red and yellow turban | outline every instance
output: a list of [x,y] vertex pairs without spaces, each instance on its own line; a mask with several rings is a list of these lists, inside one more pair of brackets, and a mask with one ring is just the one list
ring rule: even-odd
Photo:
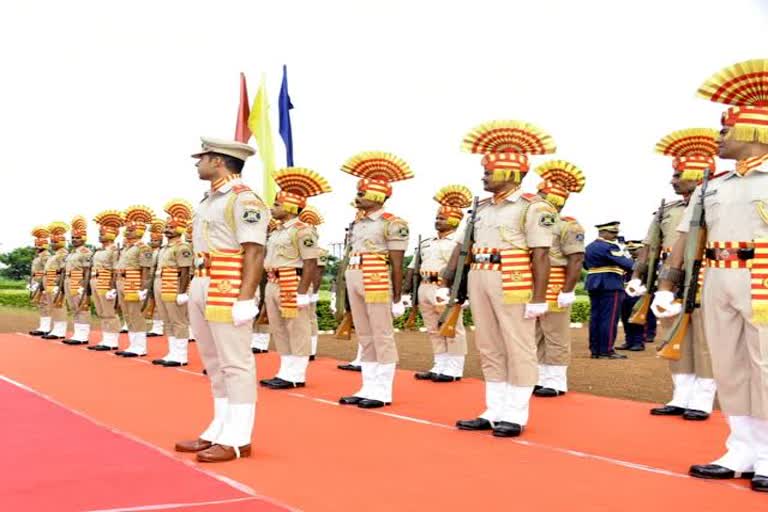
[[357,187],[358,191],[363,193],[366,199],[377,202],[382,203],[392,195],[391,183],[413,178],[414,174],[406,162],[394,154],[377,151],[361,152],[347,160],[341,167],[342,171],[357,177],[361,178]]
[[755,59],[735,64],[720,71],[708,79],[698,90],[699,95],[714,102],[733,106],[722,114],[722,125],[731,128],[728,137],[741,142],[757,142],[768,144],[768,59]]
[[113,241],[117,238],[120,228],[125,224],[123,214],[116,210],[105,210],[96,215],[93,220],[100,226],[99,232],[102,239]]
[[441,205],[438,210],[437,215],[446,217],[448,224],[454,227],[458,227],[464,215],[463,209],[469,207],[472,203],[472,192],[466,186],[460,185],[449,185],[441,188],[435,195],[433,199]]
[[49,246],[49,239],[51,235],[49,229],[45,226],[36,226],[31,233],[35,240],[34,244],[36,248],[41,249],[47,249]]
[[705,128],[694,128],[675,131],[667,135],[656,144],[655,152],[668,156],[674,157],[673,164],[674,171],[681,173],[681,179],[699,181],[703,179],[704,171],[708,168],[713,175],[715,168],[715,162],[713,157],[717,154],[718,148],[717,140],[718,136],[717,130]]
[[289,167],[276,171],[273,175],[274,179],[280,190],[276,197],[276,201],[289,213],[298,214],[300,209],[306,208],[306,202],[307,198],[329,192],[332,190],[326,179],[314,171],[306,168]]
[[48,227],[48,231],[50,232],[50,240],[52,245],[54,249],[58,249],[63,248],[66,244],[66,240],[65,235],[69,230],[69,226],[66,222],[56,221],[51,223]]
[[130,233],[140,238],[145,232],[149,223],[151,223],[154,217],[153,211],[148,207],[140,205],[136,205],[130,207],[125,210],[124,215],[126,230],[126,234]]
[[154,242],[162,242],[166,225],[165,221],[160,218],[156,217],[152,219],[149,227],[150,235],[150,240]]
[[78,238],[83,240],[87,240],[87,223],[86,219],[82,216],[79,215],[74,217],[71,223],[71,238]]
[[164,211],[169,215],[166,221],[166,226],[173,228],[174,232],[179,235],[183,235],[188,229],[191,230],[192,206],[189,202],[184,199],[176,198],[167,202],[164,207]]
[[324,223],[324,219],[318,210],[312,206],[308,205],[304,209],[299,215],[299,219],[300,221],[313,226],[318,226]]
[[583,173],[580,168],[569,162],[562,160],[550,160],[538,166],[535,171],[543,180],[538,186],[538,190],[544,193],[548,202],[554,206],[562,208],[571,193],[577,193],[582,191],[585,185],[585,178]]
[[494,181],[509,181],[511,177],[516,183],[520,183],[529,169],[528,159],[527,155],[539,155],[555,153],[556,146],[551,136],[536,126],[526,122],[510,120],[500,120],[486,123],[476,127],[465,136],[462,143],[462,149],[467,152],[484,155],[482,164],[486,170],[491,171]]

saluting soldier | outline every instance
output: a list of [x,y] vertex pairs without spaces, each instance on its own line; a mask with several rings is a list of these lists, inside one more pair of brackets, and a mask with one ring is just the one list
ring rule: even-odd
[[467,348],[466,334],[462,316],[456,323],[456,336],[452,338],[440,337],[438,321],[447,304],[449,297],[449,291],[440,277],[442,272],[450,260],[454,251],[461,241],[456,239],[456,231],[463,217],[463,210],[472,204],[472,194],[469,188],[462,185],[448,185],[440,189],[433,198],[439,205],[434,225],[438,236],[423,240],[420,249],[420,284],[417,290],[411,290],[412,276],[415,271],[415,257],[411,261],[406,278],[406,293],[418,294],[418,306],[432,346],[434,360],[432,368],[426,372],[418,372],[413,375],[418,380],[429,380],[433,382],[453,382],[462,379]]
[[[540,397],[556,397],[567,393],[567,372],[571,354],[571,331],[570,326],[571,306],[575,300],[575,286],[579,281],[585,252],[584,229],[575,218],[559,215],[557,223],[553,227],[555,234],[550,252],[550,269],[547,295],[548,311],[537,319],[536,332],[538,350],[539,376],[537,385],[534,390],[534,395]],[[554,160],[542,164],[535,169],[543,181],[538,185],[539,195],[557,210],[561,212],[570,194],[582,192],[585,182],[585,178],[580,168],[569,162],[561,160]]]
[[625,355],[615,352],[614,347],[621,310],[625,294],[624,290],[625,274],[632,271],[634,262],[624,248],[618,241],[620,221],[613,221],[596,225],[599,237],[585,248],[584,268],[588,271],[585,287],[589,295],[590,304],[589,341],[592,359],[627,359]]
[[67,315],[64,302],[66,290],[63,289],[63,274],[65,270],[65,263],[69,252],[67,248],[65,235],[69,229],[69,224],[58,221],[50,224],[48,228],[51,235],[51,245],[54,252],[45,264],[45,291],[47,300],[51,302],[51,315],[53,323],[53,328],[49,333],[42,336],[43,339],[54,340],[62,340],[66,337],[67,325]]
[[[656,146],[656,152],[674,157],[671,184],[674,191],[681,199],[665,205],[660,226],[655,213],[645,241],[649,242],[655,232],[661,231],[661,260],[666,261],[679,235],[678,229],[685,210],[696,187],[701,183],[705,169],[715,170],[714,158],[718,149],[716,129],[692,128],[673,132],[661,139]],[[706,420],[712,412],[716,390],[711,359],[701,309],[697,307],[691,317],[691,325],[682,344],[680,361],[669,360],[669,366],[673,383],[673,393],[671,401],[664,406],[650,409],[651,415],[680,416],[688,420]],[[641,280],[647,270],[648,248],[639,252],[633,278],[626,286],[627,294],[633,297],[640,297],[647,292]],[[661,319],[662,326],[666,331],[672,327],[673,319]],[[704,268],[700,274],[703,281]]]
[[319,253],[317,230],[311,225],[299,221],[299,215],[305,206],[308,198],[332,191],[326,179],[310,169],[289,167],[276,172],[273,176],[280,190],[271,209],[272,217],[280,223],[268,239],[265,263],[265,269],[268,275],[265,299],[271,334],[280,355],[280,369],[274,378],[261,380],[260,384],[271,389],[289,389],[305,386],[307,369],[311,348],[311,328],[310,311],[312,288],[315,278]]
[[74,332],[71,338],[63,340],[62,344],[75,345],[88,344],[90,331],[90,300],[83,302],[83,296],[85,292],[87,273],[90,268],[93,251],[85,245],[87,238],[87,220],[81,216],[76,216],[71,222],[71,244],[73,248],[65,262],[65,286],[67,303],[74,318]]
[[[694,477],[711,479],[752,478],[751,487],[754,491],[768,492],[768,311],[768,59],[757,59],[736,64],[713,75],[699,89],[699,95],[716,102],[732,105],[722,116],[722,128],[718,141],[719,158],[737,161],[735,170],[709,183],[704,200],[706,231],[706,269],[701,305],[705,333],[708,340],[721,408],[728,419],[730,430],[724,455],[712,463],[692,466],[689,473]],[[677,229],[680,235],[674,246],[652,306],[658,317],[670,317],[680,312],[681,304],[674,302],[674,289],[682,284],[681,268],[694,208],[702,199],[701,187],[696,189]]]
[[115,351],[115,355],[129,358],[145,356],[147,352],[147,323],[142,310],[142,306],[147,297],[153,259],[153,253],[151,247],[142,241],[144,235],[148,225],[154,217],[152,210],[145,206],[138,205],[129,207],[124,211],[125,229],[124,238],[125,246],[121,252],[116,267],[117,276],[115,289],[110,290],[105,297],[109,300],[114,300],[116,294],[127,324],[128,330],[129,346],[124,350]]
[[188,365],[188,356],[189,322],[187,308],[189,297],[187,291],[194,258],[191,245],[182,239],[192,216],[192,205],[184,199],[173,199],[164,205],[164,210],[168,217],[164,224],[164,234],[167,239],[167,245],[159,249],[155,271],[154,289],[156,309],[168,340],[168,354],[151,362],[168,368]]
[[240,178],[246,159],[255,153],[247,144],[225,140],[202,138],[202,149],[194,154],[199,179],[210,182],[211,188],[198,206],[193,219],[193,246],[196,252],[196,271],[190,289],[188,306],[191,324],[194,328],[199,352],[208,375],[214,400],[214,417],[208,427],[194,440],[177,442],[175,450],[185,452],[197,452],[197,460],[203,462],[221,462],[251,455],[251,440],[256,410],[256,375],[254,358],[250,348],[253,321],[258,312],[255,295],[262,276],[268,223],[271,216],[268,207]]
[[[153,252],[153,263],[150,278],[156,281],[158,274],[158,264],[160,252],[163,246],[165,227],[165,223],[161,218],[156,218],[151,221],[149,229],[150,235],[149,245]],[[153,296],[149,298],[155,302],[155,307],[151,310],[152,316],[149,315],[150,311],[145,311],[148,320],[152,319],[152,326],[147,334],[147,337],[158,337],[164,335],[164,320],[157,306],[157,302],[154,296],[155,294],[153,290]]]
[[[468,278],[468,291],[476,329],[474,338],[481,357],[481,363],[486,385],[486,410],[477,418],[457,421],[457,428],[464,430],[492,430],[494,437],[519,437],[528,421],[530,396],[538,380],[536,345],[536,318],[547,312],[546,293],[550,265],[549,254],[558,212],[539,195],[521,193],[520,186],[529,169],[528,156],[555,152],[555,144],[551,136],[532,124],[520,121],[493,121],[476,127],[463,140],[463,150],[483,155],[483,188],[492,195],[479,206],[476,214],[471,268]],[[458,257],[458,247],[446,274],[450,276]]]
[[93,255],[91,270],[91,285],[92,295],[97,315],[101,321],[102,340],[98,344],[88,347],[89,350],[100,351],[118,350],[119,346],[120,321],[116,312],[116,304],[114,298],[110,301],[107,297],[109,291],[116,288],[116,269],[120,252],[116,244],[116,240],[121,228],[125,223],[121,212],[114,210],[105,210],[96,215],[94,220],[99,226],[99,240],[102,245]]
[[392,194],[391,183],[412,178],[413,174],[407,163],[393,154],[375,151],[359,153],[345,162],[340,170],[359,178],[355,203],[359,211],[353,224],[350,238],[351,254],[345,276],[349,301],[355,330],[361,350],[362,386],[354,395],[341,397],[341,405],[356,405],[362,408],[380,408],[392,402],[392,390],[398,356],[392,323],[393,316],[401,316],[405,310],[401,297],[403,257],[408,245],[409,230],[406,220],[384,211],[384,204]]
[[37,306],[40,317],[38,327],[34,330],[28,333],[33,336],[42,336],[49,333],[52,329],[51,306],[49,298],[44,291],[45,269],[46,263],[50,255],[49,249],[50,245],[49,241],[50,233],[46,226],[37,226],[32,231],[32,235],[35,239],[34,243],[36,254],[31,265],[31,273],[28,286],[28,290],[31,294],[32,300]]
[[[311,336],[310,361],[315,360],[317,354],[319,329],[318,321],[317,306],[319,299],[319,292],[326,266],[328,261],[329,252],[326,248],[318,247],[317,269],[314,276],[312,282],[310,298],[310,308]],[[323,217],[317,209],[311,205],[307,205],[299,215],[299,220],[316,228],[320,225],[324,223]]]

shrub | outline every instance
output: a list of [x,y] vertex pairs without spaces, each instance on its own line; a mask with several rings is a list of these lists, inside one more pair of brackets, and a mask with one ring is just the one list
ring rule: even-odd
[[577,301],[573,303],[571,311],[571,322],[585,323],[588,322],[590,314],[590,305],[589,301]]
[[15,307],[19,308],[32,309],[36,308],[36,306],[32,304],[29,299],[29,292],[23,289],[22,290],[12,289],[0,289],[0,306]]

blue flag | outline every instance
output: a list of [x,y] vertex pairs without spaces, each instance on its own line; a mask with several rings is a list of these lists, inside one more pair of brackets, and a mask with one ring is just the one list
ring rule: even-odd
[[279,132],[286,148],[286,156],[287,166],[291,167],[294,165],[293,158],[293,151],[292,132],[290,116],[290,110],[294,108],[288,92],[287,73],[287,68],[284,64],[282,82],[278,100],[279,106]]

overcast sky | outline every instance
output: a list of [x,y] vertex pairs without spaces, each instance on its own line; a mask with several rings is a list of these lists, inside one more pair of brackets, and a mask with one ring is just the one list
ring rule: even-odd
[[[411,221],[413,236],[430,233],[436,205],[430,198],[440,186],[462,182],[481,195],[479,156],[459,152],[461,137],[476,124],[493,119],[518,119],[533,122],[552,134],[559,148],[555,157],[572,161],[583,169],[588,180],[583,194],[573,196],[564,210],[589,227],[598,222],[621,219],[627,239],[643,237],[650,214],[663,195],[671,199],[669,159],[653,154],[654,142],[672,130],[698,126],[718,128],[721,106],[695,98],[696,87],[714,71],[743,59],[768,57],[768,0],[522,1],[259,1],[109,2],[5,0],[1,7],[2,82],[0,98],[0,130],[4,192],[0,207],[0,252],[30,243],[32,226],[83,214],[89,218],[102,209],[147,203],[159,213],[166,200],[179,195],[196,203],[205,189],[188,155],[199,147],[199,135],[233,137],[241,71],[246,72],[252,101],[262,72],[267,73],[278,164],[284,165],[284,149],[277,133],[277,102],[282,64],[288,64],[296,165],[313,168],[328,178],[336,192],[311,201],[327,216],[321,235],[327,244],[339,241],[354,211],[348,206],[357,180],[337,170],[342,162],[360,150],[386,150],[408,160],[417,178],[397,184],[386,209]],[[261,185],[261,163],[255,157],[247,163],[244,178],[257,190]],[[533,191],[539,178],[530,173],[523,188]],[[533,166],[547,157],[534,157]]]

